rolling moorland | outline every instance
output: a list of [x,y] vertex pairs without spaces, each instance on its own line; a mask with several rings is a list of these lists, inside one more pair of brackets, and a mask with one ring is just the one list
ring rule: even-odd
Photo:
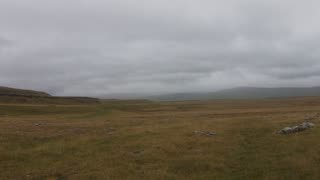
[[[297,133],[285,135],[281,135],[277,132],[286,126],[293,126],[320,112],[320,97],[304,97],[273,99],[222,100],[200,101],[160,102],[138,100],[116,101],[105,100],[88,103],[70,98],[41,98],[35,95],[29,96],[0,96],[0,179],[156,179],[320,179],[320,146],[319,142],[320,132],[319,126],[320,118],[311,120],[316,126],[308,130]],[[214,132],[209,135],[197,132]],[[8,102],[8,97],[15,100]]]

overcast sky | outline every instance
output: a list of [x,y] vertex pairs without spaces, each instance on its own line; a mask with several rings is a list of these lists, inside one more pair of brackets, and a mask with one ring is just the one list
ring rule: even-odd
[[55,95],[76,95],[97,96],[117,93],[144,94],[158,94],[176,92],[211,91],[240,86],[260,86],[267,87],[290,86],[320,86],[320,1],[302,0],[165,0],[0,0],[0,86],[5,86],[43,90]]

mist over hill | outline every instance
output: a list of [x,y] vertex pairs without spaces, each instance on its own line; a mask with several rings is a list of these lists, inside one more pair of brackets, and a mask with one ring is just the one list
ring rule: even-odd
[[[275,98],[297,97],[310,96],[320,96],[320,87],[278,87],[274,88],[256,87],[238,87],[236,88],[228,89],[212,92],[200,92],[184,93],[186,92],[168,94],[158,95],[134,94],[113,94],[110,96],[104,96],[99,99],[120,99],[124,100],[135,99],[141,99],[159,101],[173,101],[196,100],[204,100],[227,99],[252,99]],[[30,101],[34,102],[36,100],[42,101],[45,99],[50,101],[57,100],[61,101],[64,100],[71,101],[90,102],[90,103],[100,101],[96,98],[84,97],[66,97],[52,96],[45,92],[30,90],[19,89],[0,86],[0,93],[1,101],[8,101],[14,99],[19,102],[22,101]]]
[[250,99],[273,98],[297,97],[306,96],[320,96],[320,87],[285,87],[273,88],[251,87],[239,87],[237,88],[228,89],[214,92],[189,93],[180,93],[168,94],[156,96],[148,97],[148,99],[164,101],[172,101],[193,100],[201,100],[224,99]]

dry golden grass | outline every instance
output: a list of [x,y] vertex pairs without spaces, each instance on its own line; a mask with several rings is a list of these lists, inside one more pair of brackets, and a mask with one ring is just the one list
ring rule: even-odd
[[[0,179],[320,179],[320,131],[318,127],[299,133],[282,136],[276,133],[281,128],[298,124],[305,118],[320,112],[320,98],[311,97],[309,98],[275,99],[263,100],[209,101],[169,102],[156,103],[140,101],[135,102],[106,102],[101,105],[12,105],[0,104]],[[195,130],[206,130],[218,132],[216,136],[209,137],[193,135]],[[315,119],[314,123],[319,126],[320,120]]]

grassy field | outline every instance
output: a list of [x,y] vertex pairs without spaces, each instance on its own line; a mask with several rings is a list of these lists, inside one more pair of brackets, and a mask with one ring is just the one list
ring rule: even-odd
[[[139,101],[109,102],[93,105],[78,105],[0,104],[0,179],[116,179],[246,179],[320,179],[320,128],[320,119],[313,120],[317,127],[300,133],[287,135],[280,135],[276,132],[284,127],[299,124],[305,118],[320,112],[320,98],[303,98],[256,100],[167,102],[160,103]],[[194,134],[194,131],[206,131],[216,131],[216,136],[201,136]]]

